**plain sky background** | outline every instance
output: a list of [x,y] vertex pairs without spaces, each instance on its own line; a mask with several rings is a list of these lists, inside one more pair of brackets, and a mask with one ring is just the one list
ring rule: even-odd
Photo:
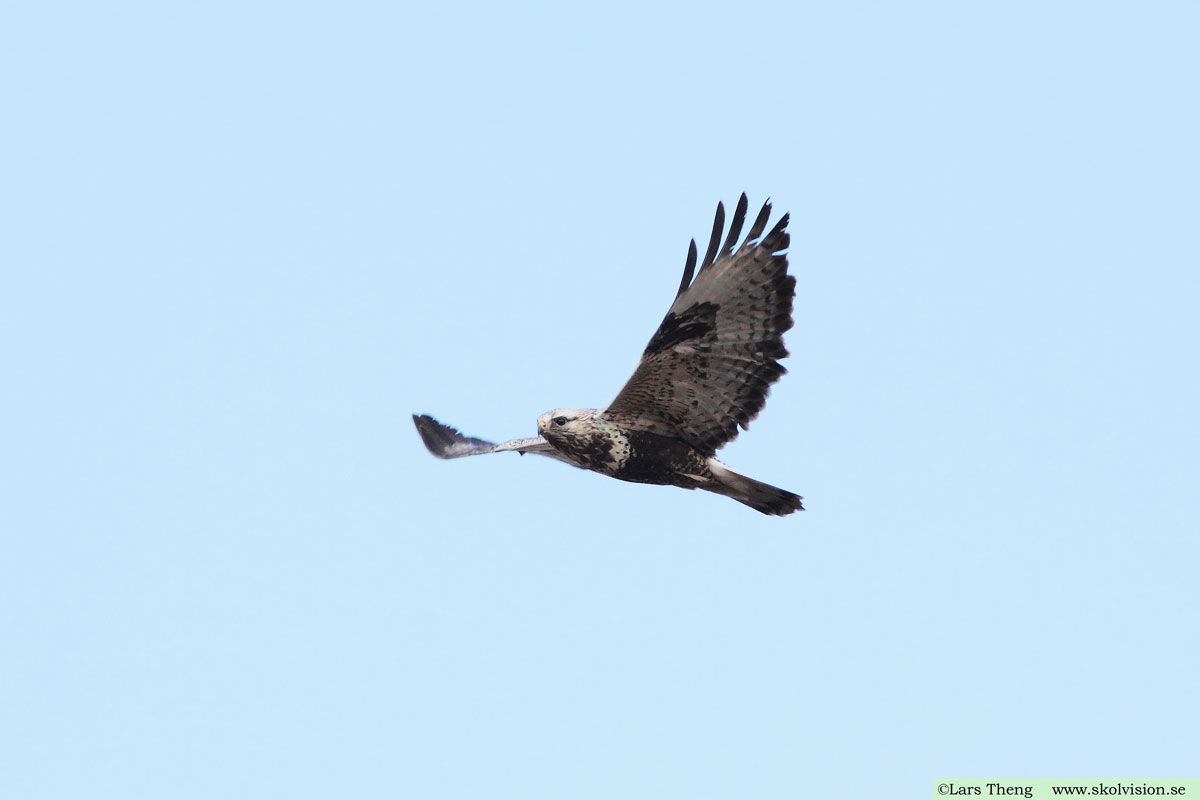
[[[1200,301],[1200,6],[1192,2],[663,4],[87,3],[7,3],[0,23],[0,798],[665,798],[926,797],[936,776],[1195,776],[1200,770],[1198,437]],[[798,283],[788,369],[756,423],[721,455],[735,468],[805,495],[807,512],[770,519],[718,495],[620,483],[545,459],[507,455],[439,463],[423,449],[408,415],[424,411],[485,439],[533,435],[537,414],[559,406],[604,406],[623,383],[674,295],[690,238],[706,239],[716,203],[741,194],[792,213],[791,269]]]

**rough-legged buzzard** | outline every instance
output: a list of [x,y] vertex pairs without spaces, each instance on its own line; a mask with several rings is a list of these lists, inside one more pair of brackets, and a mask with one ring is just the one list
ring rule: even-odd
[[434,456],[446,459],[495,452],[537,453],[626,481],[700,489],[728,496],[763,513],[783,516],[803,508],[799,495],[759,482],[732,470],[714,457],[715,451],[737,436],[763,408],[770,385],[787,371],[777,361],[787,355],[781,335],[790,328],[795,279],[787,273],[787,214],[764,236],[772,206],[764,204],[742,245],[736,247],[749,204],[742,194],[723,245],[724,207],[718,203],[711,239],[697,274],[697,244],[692,240],[676,299],[645,349],[637,369],[612,402],[604,409],[555,409],[538,417],[539,436],[496,444],[467,436],[427,415],[412,416],[425,445]]

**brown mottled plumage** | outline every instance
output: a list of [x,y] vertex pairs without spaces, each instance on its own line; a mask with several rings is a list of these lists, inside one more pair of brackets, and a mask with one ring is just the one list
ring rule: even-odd
[[787,273],[787,214],[763,237],[772,208],[766,202],[740,247],[735,247],[747,214],[747,197],[742,194],[723,245],[724,207],[718,203],[712,236],[698,273],[695,240],[691,243],[679,292],[629,380],[606,409],[561,409],[545,413],[538,420],[540,436],[497,444],[464,436],[424,414],[413,419],[428,449],[441,459],[508,450],[537,453],[627,481],[697,488],[729,496],[766,514],[784,515],[803,508],[799,495],[747,478],[718,461],[713,453],[738,435],[763,408],[770,385],[787,371],[777,361],[787,355],[782,336],[793,324],[791,316],[795,279]]

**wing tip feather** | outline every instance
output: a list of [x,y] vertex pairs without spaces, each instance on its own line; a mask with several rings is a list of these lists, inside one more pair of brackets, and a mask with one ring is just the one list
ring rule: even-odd
[[481,439],[465,436],[455,428],[440,422],[428,414],[412,414],[413,420],[424,445],[431,454],[440,459],[450,459],[472,454],[493,446],[493,443]]
[[748,208],[748,198],[744,191],[738,201],[725,242],[721,249],[722,255],[728,255],[733,252],[742,229]]
[[683,294],[689,287],[693,278],[697,259],[697,249],[694,237],[690,243],[683,276],[677,293],[676,298]]
[[721,241],[721,237],[724,227],[724,208],[723,203],[719,201],[717,207],[715,215],[713,228],[705,257],[700,267],[701,271],[707,268],[715,261]]

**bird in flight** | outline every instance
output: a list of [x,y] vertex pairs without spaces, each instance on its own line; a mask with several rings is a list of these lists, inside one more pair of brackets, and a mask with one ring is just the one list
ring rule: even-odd
[[538,435],[497,444],[465,435],[427,415],[412,415],[425,446],[436,457],[446,459],[497,452],[535,453],[626,481],[704,490],[727,496],[765,514],[783,516],[803,508],[800,495],[748,478],[715,459],[715,452],[738,435],[763,408],[770,386],[787,371],[778,361],[788,355],[781,335],[791,327],[795,278],[787,274],[788,214],[783,215],[764,237],[772,206],[765,202],[740,247],[737,242],[746,218],[748,200],[742,193],[723,243],[725,209],[719,202],[708,248],[697,273],[697,250],[694,238],[690,244],[683,277],[673,304],[643,352],[639,366],[612,402],[604,409],[555,409],[538,417]]

